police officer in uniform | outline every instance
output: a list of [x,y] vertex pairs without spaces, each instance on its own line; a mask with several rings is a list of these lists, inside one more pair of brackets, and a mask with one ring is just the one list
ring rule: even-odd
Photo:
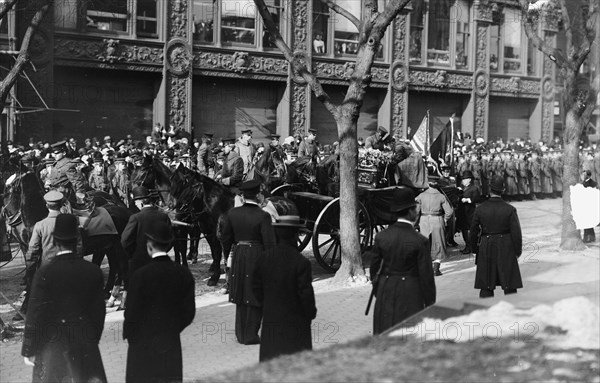
[[103,161],[101,157],[95,157],[93,161],[94,166],[90,174],[88,182],[90,187],[96,190],[107,192],[110,190],[109,182],[104,167]]
[[242,344],[258,344],[260,341],[258,333],[261,324],[262,312],[261,304],[253,292],[254,277],[253,275],[259,258],[263,251],[272,248],[275,243],[275,238],[270,215],[261,209],[258,204],[257,196],[260,190],[260,182],[256,180],[244,182],[240,188],[244,196],[244,205],[230,210],[224,217],[221,239],[224,249],[224,254],[229,254],[233,245],[235,245],[231,260],[230,301],[236,304],[236,310],[235,331],[238,342]]
[[211,146],[213,135],[213,133],[205,133],[201,144],[198,149],[197,160],[197,165],[199,173],[208,176],[209,174],[210,167],[212,167],[213,155]]
[[315,143],[316,138],[317,130],[313,129],[309,129],[307,138],[300,143],[297,155],[300,159],[300,157],[308,156],[316,160],[318,156],[318,150],[316,142]]
[[382,150],[384,141],[388,134],[388,130],[381,126],[379,126],[374,134],[366,138],[365,143],[365,149],[373,149]]
[[243,169],[244,180],[250,180],[254,178],[253,170],[254,170],[253,160],[256,153],[256,147],[251,143],[252,135],[252,129],[247,129],[242,131],[242,135],[235,144],[235,150],[239,155],[242,159],[244,164],[244,171]]
[[54,163],[46,182],[48,187],[64,194],[67,199],[71,193],[71,189],[69,186],[69,178],[68,173],[74,171],[76,166],[66,155],[66,145],[65,141],[61,141],[52,145],[53,154],[56,162]]
[[[233,148],[235,139],[222,139],[223,147],[223,153],[224,157],[223,166],[219,174],[217,175],[216,180],[222,184],[230,188],[231,191],[237,196],[241,184],[244,176],[244,162],[238,153]],[[236,206],[241,205],[241,201],[236,197]]]

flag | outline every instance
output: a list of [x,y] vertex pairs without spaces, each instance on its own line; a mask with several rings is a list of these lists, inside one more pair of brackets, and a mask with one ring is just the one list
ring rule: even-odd
[[430,149],[431,156],[439,165],[443,161],[445,165],[449,165],[451,161],[448,157],[451,153],[451,139],[452,131],[450,122],[444,124],[438,117],[433,117],[431,120],[431,131],[432,143]]
[[414,151],[418,151],[422,153],[427,156],[429,153],[429,149],[427,144],[428,140],[428,119],[429,113],[427,113],[423,119],[420,125],[410,141],[410,144]]

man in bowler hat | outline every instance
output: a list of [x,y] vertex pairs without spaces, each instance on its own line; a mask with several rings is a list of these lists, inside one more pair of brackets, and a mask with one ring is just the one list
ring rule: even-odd
[[236,245],[231,258],[231,276],[229,286],[229,301],[236,304],[236,310],[235,331],[238,342],[242,344],[257,344],[261,341],[258,334],[262,316],[261,304],[253,292],[253,276],[257,261],[262,252],[273,247],[275,240],[270,215],[259,207],[257,197],[260,190],[260,181],[245,181],[240,188],[244,198],[244,204],[228,211],[224,217],[221,238],[224,254],[228,255],[233,245]]
[[516,293],[518,288],[523,288],[518,262],[518,258],[522,252],[522,234],[516,208],[501,199],[501,196],[504,192],[504,180],[502,176],[497,175],[492,178],[490,185],[490,198],[475,209],[470,230],[470,237],[471,247],[476,255],[476,267],[475,288],[480,290],[480,298],[493,297],[495,287],[500,285],[506,295]]
[[78,239],[79,222],[76,216],[68,214],[61,214],[56,217],[56,222],[52,232],[54,246],[57,251],[56,257],[39,269],[35,275],[26,323],[22,349],[25,364],[33,367],[33,382],[48,382],[106,382],[106,377],[98,345],[101,338],[105,317],[105,307],[103,293],[103,275],[98,266],[84,260],[76,250]]
[[254,293],[258,300],[263,306],[263,317],[259,357],[261,362],[283,355],[312,349],[311,322],[316,316],[317,312],[313,287],[310,262],[297,249],[297,241],[298,229],[307,227],[298,216],[282,215],[277,218],[276,222],[272,223],[277,241],[277,245],[272,249],[265,252],[259,259],[254,277]]
[[148,222],[146,229],[142,234],[146,239],[145,251],[151,261],[137,270],[130,280],[127,303],[124,316],[123,338],[128,340],[129,346],[127,355],[126,382],[181,382],[183,375],[180,334],[192,321],[195,315],[195,290],[193,276],[189,270],[171,261],[167,253],[171,247],[174,237],[170,224],[161,220],[153,220]]
[[397,222],[377,234],[372,249],[367,252],[367,256],[371,257],[370,273],[372,281],[379,275],[376,291],[376,301],[373,320],[373,335],[379,334],[436,302],[436,289],[429,242],[427,238],[415,230],[414,225],[418,217],[417,209],[414,192],[408,188],[399,188],[394,191],[394,199],[390,211],[397,214]]

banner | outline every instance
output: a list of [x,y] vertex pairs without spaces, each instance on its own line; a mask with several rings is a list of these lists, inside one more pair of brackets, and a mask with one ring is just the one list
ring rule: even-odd
[[429,155],[428,138],[428,125],[429,125],[428,121],[429,113],[427,113],[423,119],[420,125],[410,141],[410,144],[413,150],[417,151],[427,156]]

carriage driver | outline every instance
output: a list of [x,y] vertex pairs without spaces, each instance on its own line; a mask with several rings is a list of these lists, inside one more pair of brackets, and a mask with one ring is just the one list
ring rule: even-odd
[[236,195],[235,200],[235,206],[242,206],[242,199],[238,196],[239,192],[239,186],[241,186],[244,174],[244,162],[238,153],[233,150],[235,139],[222,139],[224,159],[223,166],[220,172],[216,177],[217,181],[226,186]]

